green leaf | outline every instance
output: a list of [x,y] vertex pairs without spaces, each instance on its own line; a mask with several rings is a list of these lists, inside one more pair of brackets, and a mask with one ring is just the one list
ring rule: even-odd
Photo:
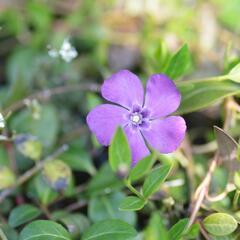
[[240,189],[240,172],[238,171],[237,170],[234,174],[234,179],[233,177],[234,183],[235,185],[238,190]]
[[47,220],[38,220],[29,224],[21,231],[19,240],[45,240],[49,239],[54,240],[69,240],[71,239],[70,235],[65,228],[61,225],[55,222]]
[[237,221],[230,215],[225,213],[214,213],[205,218],[203,222],[204,226],[208,232],[216,236],[223,236],[228,235],[235,231],[238,225]]
[[86,105],[87,111],[89,111],[96,107],[96,106],[101,104],[102,103],[102,99],[95,93],[89,92],[89,94],[88,92],[86,96],[87,100],[87,104]]
[[152,240],[161,240],[159,239],[165,240],[169,240],[169,235],[167,230],[163,223],[161,216],[162,215],[158,212],[154,212],[151,217],[148,225],[144,233],[145,238],[143,239]]
[[88,173],[93,176],[96,172],[95,166],[93,164],[92,159],[90,155],[90,153],[86,147],[86,140],[84,136],[80,139],[76,139],[72,141],[67,145],[69,145],[68,149],[64,153],[59,156],[59,158],[71,167],[71,169],[78,171],[83,171]]
[[51,22],[52,17],[51,10],[47,4],[43,2],[33,2],[29,1],[27,5],[27,11],[29,15],[29,18],[34,27],[43,31],[47,31]]
[[57,159],[44,163],[43,169],[42,171],[44,178],[47,182],[53,189],[57,191],[64,190],[70,185],[72,174],[70,167],[62,161],[60,160],[56,160]]
[[8,221],[10,226],[15,228],[21,225],[38,217],[41,213],[41,212],[39,209],[32,205],[28,204],[24,204],[22,205],[17,207],[12,210],[10,214],[9,219]]
[[120,204],[119,209],[121,210],[134,211],[139,210],[143,208],[145,204],[145,201],[137,197],[133,196],[129,196],[124,199],[123,200]]
[[165,68],[169,65],[168,64],[170,57],[170,55],[166,42],[159,38],[160,37],[154,38],[150,37],[145,43],[147,44],[143,44],[143,53],[142,51],[143,57],[143,66],[146,71],[148,74],[152,74],[154,72],[163,72]]
[[10,168],[10,165],[7,152],[5,148],[3,147],[5,146],[0,146],[0,166],[9,166]]
[[15,231],[15,229],[6,224],[0,224],[0,233],[1,231],[2,229],[4,236],[5,234],[6,239],[3,238],[3,236],[1,236],[1,233],[0,236],[2,239],[0,238],[2,240],[19,240],[17,231]]
[[174,226],[173,225],[169,231],[169,234],[170,240],[180,240],[186,229],[189,221],[189,219],[185,218],[187,219],[183,219],[179,220]]
[[166,164],[152,170],[152,171],[149,176],[148,176],[144,182],[143,189],[143,194],[145,198],[147,198],[158,190],[161,184],[162,184],[169,174],[172,166],[170,164]]
[[94,196],[99,195],[105,192],[110,192],[114,190],[116,190],[122,187],[123,187],[123,185],[122,181],[119,180],[112,171],[109,165],[108,164],[104,164],[106,165],[103,165],[94,177],[90,180],[87,190],[89,195]]
[[14,172],[8,167],[4,166],[0,166],[0,190],[5,189],[6,189],[13,186],[15,184],[16,180],[16,178]]
[[28,135],[29,134],[20,134],[19,136],[18,134],[14,140],[14,144],[15,142],[18,151],[25,156],[35,161],[36,161],[40,160],[42,153],[42,144],[36,138],[36,137]]
[[59,118],[56,109],[53,105],[43,105],[42,108],[41,115],[39,119],[34,119],[29,109],[24,110],[16,114],[10,122],[11,129],[18,132],[19,133],[25,133],[30,134],[37,137],[45,146],[51,147],[55,142],[57,138],[57,135],[59,127]]
[[234,81],[240,83],[240,63],[239,63],[234,67],[232,68],[228,75],[229,79],[230,79]]
[[96,222],[109,219],[118,219],[126,222],[132,225],[136,224],[136,215],[134,212],[126,211],[120,211],[119,208],[120,203],[125,199],[126,195],[120,192],[116,192],[111,194],[107,195],[98,196],[90,199],[88,211],[89,218],[93,221],[91,222]]
[[129,175],[129,179],[130,181],[134,181],[138,180],[148,173],[150,170],[154,162],[153,156],[152,154],[139,161],[138,162],[131,170]]
[[194,239],[192,240],[198,239],[199,231],[200,231],[200,227],[199,223],[194,223],[196,224],[192,224],[190,228],[191,229],[188,229],[186,233],[183,235],[186,236],[187,239]]
[[109,148],[109,159],[111,167],[112,167],[113,171],[120,171],[122,170],[128,172],[129,169],[131,164],[131,151],[125,134],[122,128],[119,127],[116,131]]
[[32,83],[34,79],[34,75],[36,68],[36,59],[35,61],[37,55],[36,51],[33,50],[33,48],[29,48],[23,47],[25,48],[19,48],[15,51],[13,53],[8,60],[7,64],[6,73],[9,80],[12,84],[17,81],[18,81],[20,76],[24,81],[24,86],[30,88]]
[[81,234],[88,228],[89,228],[90,224],[89,220],[85,215],[76,213],[72,214],[66,213],[58,218],[57,220],[64,224],[73,237],[77,237]]
[[130,225],[124,222],[119,220],[111,219],[112,220],[107,220],[96,223],[87,230],[83,236],[83,240],[129,240],[137,236],[137,233],[135,229]]
[[33,187],[36,192],[37,193],[33,196],[36,197],[41,201],[40,202],[45,205],[50,203],[57,198],[58,194],[51,188],[43,178],[42,175],[37,175],[33,182]]
[[74,170],[87,172],[88,173],[92,175],[96,172],[94,165],[93,166],[92,161],[89,153],[85,150],[73,148],[70,147],[67,151],[60,155],[59,158],[62,160]]
[[176,113],[181,114],[196,111],[207,107],[227,97],[235,94],[240,93],[240,88],[239,84],[237,84],[228,80],[224,81],[214,81],[204,81],[192,83],[182,82],[177,85],[182,95],[181,105]]
[[167,76],[174,80],[183,75],[188,69],[189,68],[191,59],[190,58],[190,53],[187,44],[186,44],[182,46],[178,51],[171,59],[165,72]]
[[239,235],[235,236],[230,235],[224,236],[215,236],[211,235],[211,240],[235,240],[239,239],[235,237],[239,237]]
[[218,16],[221,24],[225,26],[232,31],[237,32],[239,33],[240,29],[240,27],[238,23],[240,9],[239,0],[232,0],[228,2],[228,4],[227,5],[225,0],[215,0],[216,1],[214,2],[218,4]]

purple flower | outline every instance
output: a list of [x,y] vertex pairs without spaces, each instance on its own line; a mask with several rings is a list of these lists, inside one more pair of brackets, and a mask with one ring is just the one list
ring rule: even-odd
[[102,96],[107,100],[118,105],[106,104],[99,105],[90,112],[87,117],[87,123],[90,129],[96,136],[100,144],[107,146],[109,145],[117,127],[122,126],[128,139],[132,154],[133,165],[150,153],[145,143],[145,141],[152,147],[162,153],[170,153],[177,149],[184,137],[186,129],[186,125],[184,119],[179,116],[167,116],[176,110],[180,104],[181,96],[174,83],[168,77],[163,74],[155,74],[151,76],[147,82],[145,100],[144,99],[144,89],[141,82],[137,76],[128,70],[122,70],[114,74],[103,83],[101,90]]

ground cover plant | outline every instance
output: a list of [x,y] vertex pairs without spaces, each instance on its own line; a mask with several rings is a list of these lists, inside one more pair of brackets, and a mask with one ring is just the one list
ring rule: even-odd
[[240,153],[239,141],[240,131],[240,31],[239,18],[240,0],[181,1],[151,0],[146,1],[102,0],[96,1],[92,0],[50,1],[44,0],[10,1],[0,0],[0,202],[0,240],[141,240],[240,239],[240,171],[239,167]]

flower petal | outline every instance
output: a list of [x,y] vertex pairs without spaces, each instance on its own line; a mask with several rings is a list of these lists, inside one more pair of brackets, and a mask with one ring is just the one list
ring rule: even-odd
[[132,128],[130,125],[127,125],[124,129],[125,132],[127,136],[129,145],[130,145],[132,156],[132,165],[135,165],[138,161],[142,159],[150,153],[147,147],[140,131]]
[[129,109],[135,104],[140,105],[142,106],[143,102],[144,94],[144,90],[141,82],[137,76],[131,72],[127,70],[122,70],[112,75],[111,77],[104,81],[104,84],[102,85],[101,92],[103,97],[107,100],[121,105]]
[[176,150],[177,149],[184,138],[186,130],[186,125],[185,121],[182,117],[176,116],[171,116],[164,119],[158,119],[151,121],[150,126],[149,128],[145,129],[142,130],[142,133],[145,138],[150,145],[161,153],[170,153]]
[[175,85],[173,81],[169,79],[166,75],[162,74],[155,74],[150,77],[150,78],[147,83],[146,90],[145,107],[151,111],[151,118],[155,119],[161,117],[166,116],[176,110],[180,104],[181,96]]
[[105,146],[109,145],[117,127],[120,126],[124,126],[126,123],[126,114],[128,114],[127,110],[121,107],[115,105],[109,104],[103,104],[96,107],[88,114],[87,119],[87,123],[90,129],[96,136],[96,137],[100,144],[105,145]]

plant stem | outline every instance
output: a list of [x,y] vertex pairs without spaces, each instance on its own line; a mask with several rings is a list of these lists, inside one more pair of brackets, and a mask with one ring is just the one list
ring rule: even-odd
[[0,197],[0,203],[2,203],[4,199],[12,193],[16,188],[24,183],[37,173],[38,171],[42,169],[45,163],[54,159],[59,155],[65,151],[66,151],[68,147],[67,145],[63,145],[52,154],[48,156],[37,164],[32,168],[18,178],[15,185],[11,188],[5,190],[1,192]]
[[188,80],[176,82],[177,86],[180,86],[185,85],[191,83],[207,82],[218,81],[223,81],[227,79],[228,79],[228,75],[221,75],[223,76],[218,76],[206,78],[198,79]]
[[240,195],[240,190],[236,190],[235,193],[233,201],[233,206],[234,210],[238,209],[238,202]]
[[141,199],[144,199],[145,201],[145,199],[140,192],[137,191],[131,184],[127,179],[126,181],[124,181],[129,190]]
[[190,227],[194,222],[198,212],[205,197],[208,192],[209,188],[208,190],[212,177],[212,175],[214,171],[217,166],[219,155],[218,157],[218,153],[216,153],[211,163],[208,171],[206,176],[196,190],[194,195],[193,200],[191,204],[192,211],[191,212],[190,219],[188,225],[188,230]]
[[56,87],[57,88],[48,89],[35,93],[21,100],[16,102],[10,106],[5,109],[4,108],[3,114],[6,115],[12,112],[19,110],[25,106],[26,106],[26,101],[36,99],[36,100],[45,102],[49,100],[52,96],[66,93],[70,92],[79,91],[87,91],[98,92],[100,88],[101,87],[97,84],[93,83],[83,83],[79,84],[71,85]]
[[[207,195],[208,195],[209,188],[214,170],[215,170],[219,162],[218,159],[219,159],[219,155],[218,151],[216,151],[213,158],[206,176],[196,190],[194,196],[193,200],[190,206],[191,214],[190,213],[190,218],[188,226],[188,230],[190,227],[194,222],[196,218],[198,212],[201,207],[202,203]],[[225,131],[229,129],[232,117],[231,111],[233,110],[228,106],[231,106],[227,103],[229,102],[229,97],[225,102],[226,113],[224,123],[224,128],[223,128]]]
[[51,213],[50,212],[47,206],[41,203],[39,203],[39,206],[40,208],[48,219],[52,219]]

